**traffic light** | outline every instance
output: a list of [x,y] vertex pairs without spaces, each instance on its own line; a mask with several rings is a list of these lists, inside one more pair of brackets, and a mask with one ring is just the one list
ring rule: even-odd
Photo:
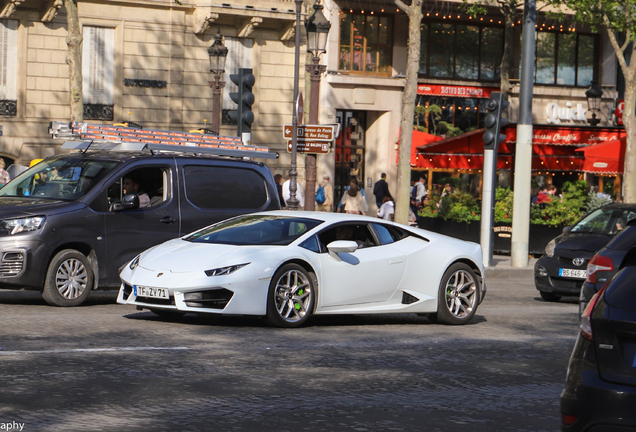
[[504,99],[504,95],[499,92],[493,92],[486,104],[486,109],[487,113],[485,120],[486,131],[483,136],[484,145],[484,149],[496,150],[499,144],[505,141],[506,135],[501,133],[501,128],[508,124],[508,120],[501,116],[503,111],[509,106],[509,102]]
[[229,112],[230,118],[237,123],[237,136],[242,137],[242,133],[251,133],[251,125],[255,119],[251,108],[255,100],[252,88],[255,82],[255,78],[252,73],[252,69],[244,68],[240,68],[237,74],[230,74],[231,81],[238,86],[238,92],[230,92],[230,98],[238,105],[237,109]]

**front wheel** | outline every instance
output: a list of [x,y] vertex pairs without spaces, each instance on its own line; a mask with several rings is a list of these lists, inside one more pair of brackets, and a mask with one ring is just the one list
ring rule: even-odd
[[475,273],[468,265],[461,263],[456,263],[449,267],[445,273],[442,279],[439,287],[437,321],[448,324],[458,325],[468,323],[473,317],[476,312],[479,301],[479,283]]
[[278,269],[271,281],[268,294],[267,317],[269,324],[279,327],[288,327],[286,328],[298,327],[304,324],[312,313],[315,296],[313,279],[307,271],[299,265],[295,264],[287,264]]
[[87,257],[79,251],[71,249],[61,251],[54,256],[50,263],[46,274],[44,288],[42,294],[43,298],[49,305],[65,307],[69,307],[81,305],[87,298],[93,286],[94,280],[93,269]]

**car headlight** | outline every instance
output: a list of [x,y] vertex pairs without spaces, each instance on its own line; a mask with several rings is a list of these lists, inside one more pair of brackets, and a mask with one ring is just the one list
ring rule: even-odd
[[137,255],[130,263],[129,267],[132,271],[133,270],[138,267],[140,259],[140,255]]
[[551,240],[547,245],[545,249],[545,252],[546,256],[551,257],[555,256],[554,255],[555,248],[556,244],[555,240]]
[[226,275],[230,274],[243,267],[244,267],[250,263],[245,263],[243,264],[235,265],[218,268],[210,270],[206,270],[205,273],[208,276],[219,276]]
[[34,231],[40,229],[44,222],[45,218],[44,216],[37,216],[35,217],[30,217],[0,220],[0,236],[14,235],[20,233]]

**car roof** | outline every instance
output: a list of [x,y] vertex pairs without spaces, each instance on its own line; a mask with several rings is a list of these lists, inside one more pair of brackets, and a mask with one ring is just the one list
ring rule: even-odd
[[[277,210],[264,212],[255,213],[253,214],[260,215],[305,218],[320,220],[328,223],[341,222],[353,222],[358,221],[367,222],[387,222],[391,224],[396,224],[376,217],[341,213],[310,211]],[[405,226],[397,224],[399,226]]]

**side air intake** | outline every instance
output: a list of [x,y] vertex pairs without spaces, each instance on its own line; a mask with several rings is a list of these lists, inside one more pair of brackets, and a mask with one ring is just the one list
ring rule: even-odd
[[402,304],[411,304],[419,301],[419,299],[405,292],[403,292]]

